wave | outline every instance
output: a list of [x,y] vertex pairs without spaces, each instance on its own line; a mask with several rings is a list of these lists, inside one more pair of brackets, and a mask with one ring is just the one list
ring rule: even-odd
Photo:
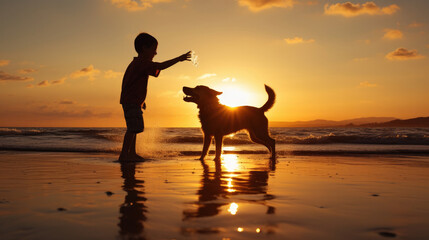
[[306,137],[285,137],[280,139],[279,143],[292,144],[331,144],[335,143],[354,144],[370,144],[393,145],[429,145],[429,137],[425,135],[394,135],[396,136],[389,135],[373,136],[359,135],[339,136],[332,134],[321,136],[315,136],[311,135]]
[[[383,145],[429,145],[429,128],[379,129],[375,128],[371,129],[353,128],[331,129],[304,128],[300,129],[280,128],[275,128],[271,130],[272,136],[278,144],[316,145],[321,144],[360,144]],[[7,142],[12,138],[18,141],[26,141],[30,136],[42,140],[50,140],[55,139],[59,141],[66,139],[78,141],[97,141],[100,143],[122,143],[125,128],[0,128],[0,140]],[[157,143],[180,144],[202,144],[203,138],[201,131],[197,128],[174,128],[152,129],[148,128],[143,134],[143,137]],[[224,137],[224,144],[231,145],[244,145],[252,143],[246,133],[242,132],[235,134]]]
[[46,137],[53,136],[69,138],[78,138],[99,139],[111,141],[116,142],[121,142],[123,139],[123,134],[125,130],[121,128],[0,128],[0,137],[4,136],[7,137],[22,137],[35,136]]
[[44,147],[36,146],[0,146],[0,151],[15,151],[36,152],[59,152],[80,153],[118,153],[121,151],[117,149],[113,149],[91,148],[81,148],[59,147],[50,147],[42,146]]
[[[307,144],[311,145],[318,144],[358,144],[393,145],[429,145],[429,135],[406,135],[384,136],[366,136],[360,135],[338,136],[332,134],[328,134],[323,136],[315,136],[311,135],[303,137],[293,136],[273,136],[277,144]],[[203,143],[203,137],[201,136],[178,137],[178,136],[173,138],[165,139],[165,142],[172,143]],[[253,144],[247,137],[239,137],[235,138],[224,138],[224,144],[234,145]]]
[[41,131],[36,129],[27,129],[9,128],[0,128],[0,136],[13,135],[36,135],[41,133]]

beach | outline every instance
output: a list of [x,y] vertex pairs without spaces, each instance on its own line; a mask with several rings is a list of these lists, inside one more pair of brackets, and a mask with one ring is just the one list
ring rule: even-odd
[[268,160],[268,155],[258,154],[224,154],[222,161],[216,165],[211,154],[203,163],[194,156],[180,155],[138,163],[116,163],[117,153],[93,153],[0,151],[0,239],[232,239],[425,239],[429,237],[427,226],[429,219],[429,155],[342,155],[312,156],[282,155],[275,162]]
[[385,1],[253,0],[123,0],[63,1],[59,0],[27,1],[0,0],[0,208],[0,240],[369,240],[429,240],[429,0]]

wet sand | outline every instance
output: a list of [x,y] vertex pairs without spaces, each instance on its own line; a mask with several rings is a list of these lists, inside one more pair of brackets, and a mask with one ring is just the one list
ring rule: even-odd
[[293,156],[281,157],[275,165],[263,155],[225,155],[221,164],[215,164],[210,158],[203,163],[190,156],[183,156],[134,164],[113,163],[117,156],[102,154],[16,152],[0,152],[0,239],[216,239],[425,239],[429,239],[429,156]]

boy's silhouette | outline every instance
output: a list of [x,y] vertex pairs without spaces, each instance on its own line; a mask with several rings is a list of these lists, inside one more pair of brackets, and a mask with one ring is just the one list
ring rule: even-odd
[[136,38],[134,43],[135,49],[138,54],[129,65],[127,68],[123,78],[121,95],[120,100],[123,109],[127,127],[127,130],[124,137],[122,150],[118,161],[132,161],[145,160],[140,156],[136,154],[136,135],[144,130],[143,114],[142,109],[146,108],[145,100],[147,93],[147,87],[149,75],[154,77],[158,77],[160,71],[169,67],[181,61],[190,60],[191,55],[190,51],[173,59],[160,63],[152,61],[157,52],[158,41],[154,37],[147,33],[140,33]]

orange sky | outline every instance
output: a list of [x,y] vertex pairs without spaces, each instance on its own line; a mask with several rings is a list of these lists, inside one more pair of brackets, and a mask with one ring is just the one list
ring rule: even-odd
[[[133,41],[138,32],[149,32],[159,40],[158,53],[154,61],[164,61],[192,49],[200,56],[197,68],[188,62],[180,63],[163,71],[159,78],[149,80],[147,110],[144,114],[146,126],[155,127],[178,126],[199,126],[196,105],[182,101],[182,86],[205,85],[225,92],[225,97],[236,104],[262,106],[267,98],[263,84],[271,86],[277,93],[276,105],[266,114],[271,121],[291,121],[321,119],[338,120],[362,117],[387,117],[410,118],[429,115],[429,67],[429,19],[427,13],[429,2],[416,0],[405,1],[385,0],[374,1],[244,0],[92,0],[59,1],[51,0],[0,1],[0,27],[2,35],[0,39],[0,126],[18,126],[125,127],[119,100],[120,90],[123,73],[134,56]],[[235,101],[233,89],[241,89]]]

